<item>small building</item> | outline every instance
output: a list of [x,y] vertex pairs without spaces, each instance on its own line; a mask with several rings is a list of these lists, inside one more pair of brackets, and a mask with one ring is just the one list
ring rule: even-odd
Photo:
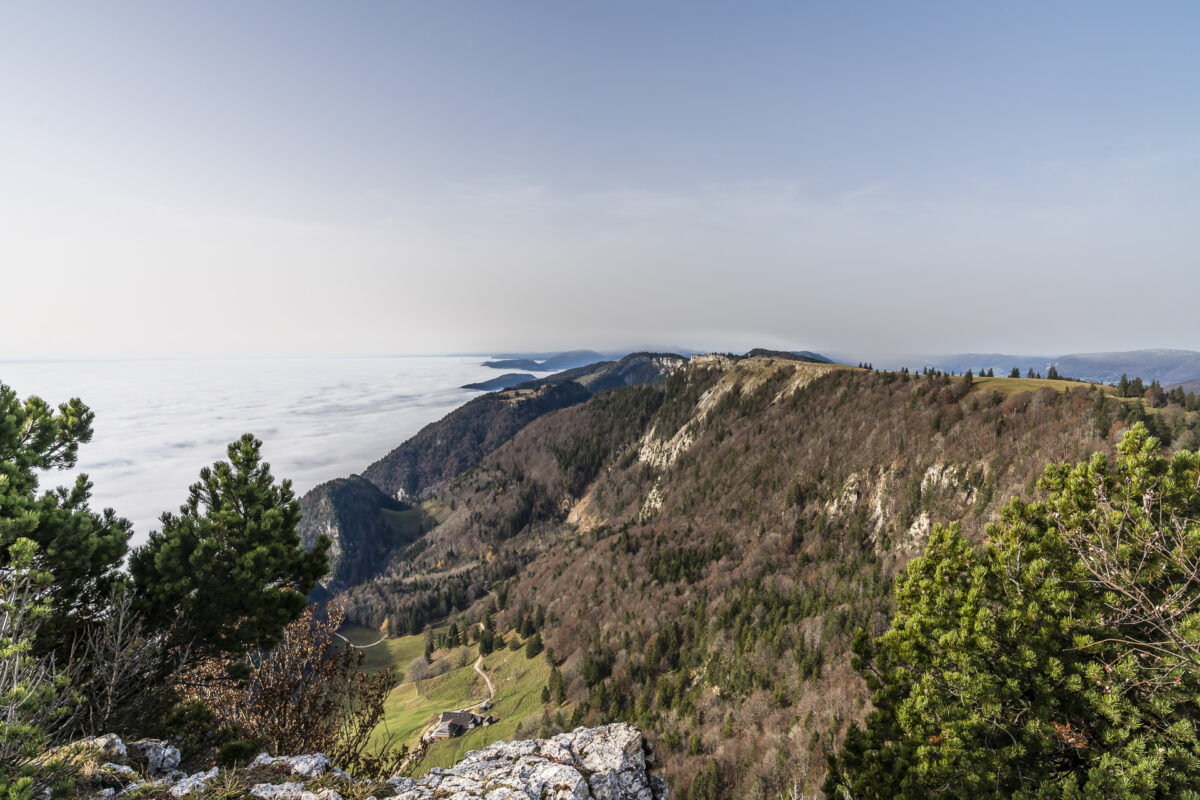
[[480,726],[487,726],[494,722],[494,718],[490,716],[485,717],[465,711],[448,711],[440,714],[437,724],[429,736],[434,740],[438,741],[460,736],[466,732]]
[[458,726],[464,730],[470,730],[482,723],[482,719],[478,716],[468,711],[453,711],[449,712],[442,712],[439,719],[439,723],[450,723]]
[[461,735],[462,731],[462,727],[450,722],[441,722],[435,727],[429,737],[436,741],[440,741]]

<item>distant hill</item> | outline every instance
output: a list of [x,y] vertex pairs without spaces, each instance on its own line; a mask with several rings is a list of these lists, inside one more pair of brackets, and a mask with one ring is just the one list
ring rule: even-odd
[[630,354],[617,361],[603,361],[559,372],[535,381],[533,385],[571,381],[576,382],[594,394],[615,387],[659,383],[668,373],[688,362],[685,357],[676,354],[643,352]]
[[1156,349],[1122,352],[1106,352],[1068,355],[1060,357],[1052,362],[1061,374],[1084,379],[1115,384],[1123,373],[1130,378],[1140,377],[1147,382],[1157,380],[1165,384],[1171,384],[1200,379],[1200,352],[1184,350]]
[[541,363],[541,369],[556,371],[578,367],[605,360],[602,354],[592,350],[575,350],[557,354]]
[[969,370],[977,374],[992,368],[996,375],[1008,375],[1013,367],[1018,368],[1023,375],[1029,368],[1044,375],[1055,356],[1041,355],[1023,355],[996,353],[961,353],[940,355],[917,355],[883,359],[874,361],[874,366],[880,369],[896,370],[905,367],[914,372],[920,372],[925,368],[961,374]]
[[[386,495],[370,482],[357,475],[327,482],[316,487],[301,498],[302,524],[298,527],[304,547],[311,548],[321,534],[329,535],[334,544],[330,552],[330,570],[321,583],[331,593],[370,579],[387,563],[396,550],[418,539],[432,524],[427,524],[423,512]],[[341,531],[354,530],[355,536],[343,537]]]
[[1045,376],[1052,365],[1063,376],[1091,382],[1116,383],[1123,373],[1130,378],[1141,377],[1146,383],[1156,380],[1169,385],[1200,379],[1200,351],[1160,349],[1059,355],[1019,355],[996,353],[987,354],[969,353],[945,355],[919,355],[886,359],[875,363],[877,367],[892,369],[903,367],[919,372],[925,367],[957,374],[970,370],[977,374],[990,368],[998,375],[1007,375],[1014,366],[1023,374],[1030,369]]
[[514,369],[547,372],[555,372],[584,366],[605,360],[605,355],[592,350],[575,350],[558,353],[547,357],[539,361],[532,357],[510,358],[496,359],[483,362],[482,366],[497,369]]
[[812,363],[824,363],[831,364],[837,362],[818,353],[807,351],[784,351],[761,348],[755,348],[746,353],[747,357],[761,357],[778,358],[790,360],[795,360]]
[[521,383],[537,379],[534,375],[527,373],[507,373],[496,378],[481,382],[467,384],[460,388],[484,391],[492,391],[506,389]]
[[497,369],[543,370],[543,368],[538,361],[530,359],[501,359],[483,362],[481,366]]

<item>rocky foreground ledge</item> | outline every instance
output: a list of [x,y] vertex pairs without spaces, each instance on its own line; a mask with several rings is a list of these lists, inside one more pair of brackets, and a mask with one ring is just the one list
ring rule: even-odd
[[655,762],[652,748],[637,729],[625,722],[592,729],[582,728],[544,740],[495,743],[481,750],[469,752],[457,766],[446,770],[434,769],[421,780],[402,778],[391,780],[401,800],[519,800],[549,798],[556,800],[667,800],[667,787],[660,777],[648,775],[647,768]]
[[459,764],[449,769],[434,768],[423,778],[394,777],[382,783],[355,780],[332,764],[325,754],[271,757],[264,753],[244,768],[230,770],[211,769],[190,775],[178,770],[180,752],[162,741],[146,740],[126,745],[113,735],[86,740],[73,746],[95,752],[97,765],[93,772],[95,790],[86,796],[101,798],[163,798],[246,797],[261,800],[435,800],[668,800],[667,788],[662,779],[647,772],[654,763],[653,749],[638,730],[625,722],[596,728],[582,728],[547,739],[497,743],[467,754]]

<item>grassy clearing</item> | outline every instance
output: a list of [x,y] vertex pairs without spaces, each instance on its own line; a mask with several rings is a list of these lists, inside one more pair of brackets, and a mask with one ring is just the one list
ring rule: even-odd
[[[1094,384],[1072,381],[1028,378],[974,377],[970,394],[981,392],[989,393],[995,391],[1006,397],[1019,393],[1035,391],[1048,387],[1060,393],[1080,387],[1090,387]],[[959,380],[956,376],[952,381]]]
[[[432,744],[417,773],[422,774],[433,766],[448,767],[460,760],[466,753],[496,741],[513,739],[521,723],[531,717],[540,717],[543,710],[541,693],[549,678],[550,666],[543,653],[532,660],[525,657],[524,648],[513,650],[503,648],[484,657],[482,667],[492,679],[496,692],[494,706],[488,713],[498,720],[492,725],[474,730],[458,738]],[[377,745],[390,736],[393,744],[417,745],[421,733],[432,723],[440,712],[470,707],[488,698],[487,684],[472,668],[478,656],[478,646],[473,646],[437,651],[433,655],[433,665],[445,664],[449,667],[445,673],[418,682],[404,681],[391,692],[386,701],[384,722],[373,734],[372,743]],[[391,666],[402,668],[424,652],[424,635],[400,637],[366,650],[368,669],[381,669]],[[348,628],[341,633],[356,643],[368,644],[379,639],[379,633],[363,628]]]
[[[363,668],[369,672],[377,672],[390,667],[394,667],[398,678],[404,680],[403,672],[412,659],[422,655],[424,651],[424,641],[422,636],[408,636],[390,639],[386,639],[381,643],[363,650],[364,657]],[[343,627],[340,633],[354,644],[361,646],[369,645],[381,639],[381,633],[364,627],[349,625]]]
[[[455,648],[451,651],[440,650],[434,653],[434,663],[441,661],[454,665],[446,673],[417,682],[407,681],[400,683],[386,699],[384,721],[373,735],[373,742],[380,742],[387,736],[394,736],[396,744],[416,745],[421,733],[440,711],[455,710],[486,699],[486,685],[471,668],[477,655],[476,648]],[[416,639],[420,647],[416,655],[423,653],[423,637],[402,637],[402,639]]]
[[[417,771],[422,774],[432,767],[448,767],[458,762],[469,751],[476,750],[496,741],[515,739],[520,723],[531,717],[540,717],[543,709],[541,693],[549,678],[550,667],[543,653],[532,660],[525,657],[524,648],[515,651],[504,648],[485,657],[483,667],[492,679],[496,689],[495,706],[489,713],[498,718],[494,724],[468,732],[460,737],[432,744]],[[486,687],[479,681],[486,697]]]

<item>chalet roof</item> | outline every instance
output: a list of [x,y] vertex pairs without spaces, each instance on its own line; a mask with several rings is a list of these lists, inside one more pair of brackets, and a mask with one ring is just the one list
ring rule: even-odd
[[456,723],[465,727],[472,725],[479,724],[479,717],[469,712],[450,711],[446,712],[442,712],[439,719],[439,723],[447,723],[451,722]]

